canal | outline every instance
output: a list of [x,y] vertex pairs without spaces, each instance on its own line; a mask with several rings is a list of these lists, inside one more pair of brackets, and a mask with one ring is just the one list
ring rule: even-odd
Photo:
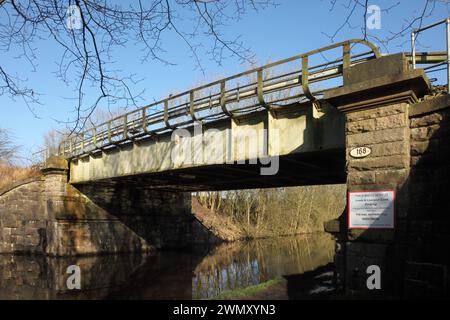
[[[52,258],[41,256],[11,255],[0,255],[0,299],[213,299],[220,294],[260,284],[281,277],[286,280],[286,291],[273,297],[268,292],[263,298],[274,298],[290,299],[332,291],[334,240],[329,234],[323,233],[245,241],[223,244],[213,247],[197,247],[191,250],[177,251],[163,251],[142,255],[130,254],[61,258]],[[68,274],[67,268],[72,265],[80,266],[81,290],[68,290],[67,285]]]

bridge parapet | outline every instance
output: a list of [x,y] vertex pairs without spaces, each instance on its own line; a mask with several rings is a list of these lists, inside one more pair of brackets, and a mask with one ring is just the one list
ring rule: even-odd
[[[272,63],[253,69],[174,95],[162,100],[124,114],[67,139],[60,145],[60,154],[70,159],[76,157],[98,152],[106,148],[112,148],[151,137],[168,132],[176,128],[186,128],[196,122],[206,124],[220,119],[233,118],[264,110],[274,111],[286,104],[311,102],[315,107],[315,111],[320,112],[320,100],[327,83],[339,84],[338,78],[342,77],[344,70],[355,65],[381,56],[379,49],[373,44],[363,39],[352,39],[307,52],[293,57]],[[317,57],[323,57],[329,53],[334,58],[325,58],[319,64]],[[358,44],[370,51],[362,51],[355,48]]]

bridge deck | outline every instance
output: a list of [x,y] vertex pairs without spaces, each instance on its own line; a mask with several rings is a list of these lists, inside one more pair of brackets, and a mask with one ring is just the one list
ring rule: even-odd
[[[338,43],[260,67],[181,93],[125,114],[64,140],[60,147],[60,154],[70,160],[70,181],[76,184],[96,181],[104,183],[139,179],[154,187],[194,190],[272,187],[285,185],[345,183],[345,121],[343,115],[323,99],[328,92],[353,82],[347,71],[364,63],[374,65],[372,60],[382,58],[378,48],[368,41],[356,39]],[[409,54],[389,56],[384,71],[389,72],[390,61],[402,60],[404,65],[413,63],[426,64],[447,63],[446,53],[432,53],[415,53],[415,59]],[[172,158],[175,151],[186,142],[196,158],[199,149],[194,140],[196,135],[200,137],[201,161],[195,164],[184,160],[178,162]],[[261,177],[261,164],[250,164],[252,159],[260,159],[259,163],[278,157],[282,169],[274,175]],[[221,146],[226,146],[227,151],[214,158],[211,153]],[[356,45],[371,49],[353,54]],[[193,136],[176,138],[179,130]],[[251,135],[258,130],[265,130],[264,137]],[[324,54],[330,52],[340,56],[329,59]],[[327,62],[311,63],[318,56]],[[209,135],[208,129],[216,129],[215,135]],[[200,135],[194,131],[196,127],[200,127]],[[254,146],[256,153],[249,152]],[[204,145],[208,145],[210,149],[204,150]]]

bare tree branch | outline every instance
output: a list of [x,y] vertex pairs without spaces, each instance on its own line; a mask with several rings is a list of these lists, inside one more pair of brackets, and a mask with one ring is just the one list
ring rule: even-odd
[[[162,39],[171,33],[177,35],[192,54],[196,67],[205,72],[201,62],[207,54],[219,65],[228,55],[235,57],[241,62],[250,61],[252,54],[237,37],[232,40],[225,38],[222,31],[226,26],[226,22],[239,20],[248,10],[257,11],[276,5],[270,0],[212,0],[208,1],[194,0],[150,0],[127,4],[115,3],[105,0],[66,0],[62,1],[50,0],[0,0],[0,50],[6,53],[17,52],[21,60],[27,62],[33,70],[37,69],[35,51],[32,45],[42,39],[50,39],[61,56],[57,63],[56,76],[75,90],[71,101],[76,101],[74,108],[74,116],[66,121],[72,132],[77,132],[83,128],[90,117],[98,106],[119,103],[125,106],[136,106],[142,97],[142,92],[136,92],[134,86],[137,82],[133,75],[114,69],[113,49],[131,44],[142,50],[142,61],[153,60],[169,65],[174,63],[165,58],[166,54]],[[18,97],[25,99],[27,103],[37,103],[39,96],[33,88],[27,87],[27,80],[19,78],[6,69],[4,62],[0,61],[0,94],[13,98]],[[97,96],[86,94],[94,88]]]

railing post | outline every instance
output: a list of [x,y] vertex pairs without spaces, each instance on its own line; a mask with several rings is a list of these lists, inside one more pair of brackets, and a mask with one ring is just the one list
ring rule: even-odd
[[144,108],[143,107],[141,116],[142,118],[142,127],[144,132],[145,132],[149,131],[147,129],[147,123],[146,112],[146,108]]
[[65,155],[65,146],[66,142],[64,139],[64,142],[63,140],[61,144],[60,142],[59,149],[59,155],[60,155],[64,157]]
[[127,115],[126,113],[123,117],[124,121],[123,128],[123,136],[124,140],[128,139],[127,121]]
[[111,120],[109,120],[108,123],[107,127],[108,141],[110,143],[112,142],[111,127]]
[[93,133],[93,143],[95,148],[97,148],[97,131],[95,126],[93,129],[92,127]]
[[447,92],[450,93],[450,18],[447,18],[446,22],[447,44]]
[[195,115],[195,110],[194,101],[195,97],[194,90],[191,90],[190,93],[190,106],[189,110],[191,117],[193,121],[197,121],[197,119]]
[[228,116],[232,118],[233,118],[233,116],[231,112],[227,109],[226,104],[226,83],[224,80],[220,82],[220,105],[223,112]]
[[416,54],[415,39],[416,35],[415,32],[412,32],[411,35],[411,45],[412,63],[412,69],[415,69],[416,67]]
[[309,57],[306,55],[302,57],[302,73],[301,82],[304,95],[312,102],[316,100],[312,93],[311,92],[309,86],[309,69],[308,71],[309,65]]
[[164,122],[167,128],[169,129],[173,129],[174,128],[170,125],[169,121],[168,108],[169,110],[168,103],[168,98],[164,100]]
[[84,145],[85,147],[84,138],[84,133],[82,133],[80,134],[81,138],[81,153],[84,153]]
[[350,67],[351,63],[351,54],[350,56],[351,50],[350,43],[347,42],[343,44],[343,69],[346,69]]
[[257,70],[257,95],[259,103],[266,109],[268,109],[268,107],[264,99],[263,90],[263,69],[261,68]]

